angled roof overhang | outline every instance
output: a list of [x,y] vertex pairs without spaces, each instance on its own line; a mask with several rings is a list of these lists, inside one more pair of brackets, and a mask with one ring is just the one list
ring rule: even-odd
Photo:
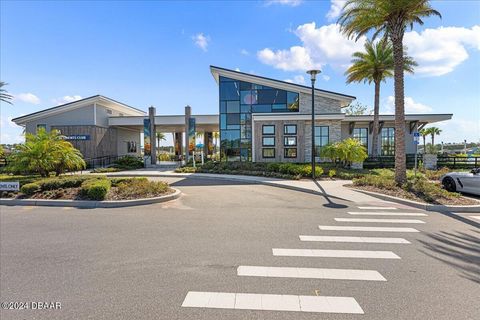
[[[405,114],[405,121],[418,121],[424,123],[433,123],[452,119],[453,114]],[[349,122],[368,122],[373,121],[373,115],[346,115],[342,121]],[[392,115],[379,115],[379,121],[395,121],[395,115],[391,114]]]
[[[210,65],[210,71],[218,84],[220,76],[242,81],[250,82],[271,87],[300,93],[311,94],[311,87],[296,84],[264,77],[241,72]],[[346,106],[356,99],[356,97],[326,90],[315,89],[315,96],[319,96],[341,101],[341,106]]]

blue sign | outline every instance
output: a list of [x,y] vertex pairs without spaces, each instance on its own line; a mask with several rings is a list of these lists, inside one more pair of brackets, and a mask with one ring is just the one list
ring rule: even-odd
[[63,139],[68,140],[81,140],[85,141],[90,140],[90,135],[67,135],[63,137],[65,138]]
[[414,132],[414,137],[420,137],[420,133],[418,132]]
[[414,140],[414,144],[417,145],[419,144],[419,141],[418,140]]
[[196,149],[197,147],[199,149],[204,147],[204,144],[200,143],[196,145]]

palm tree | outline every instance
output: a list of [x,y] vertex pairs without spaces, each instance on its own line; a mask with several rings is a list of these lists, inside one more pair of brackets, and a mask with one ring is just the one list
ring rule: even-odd
[[428,0],[347,0],[338,21],[341,26],[342,32],[349,37],[355,36],[357,40],[371,31],[374,32],[372,38],[375,39],[379,34],[383,33],[384,37],[391,40],[393,48],[394,70],[395,114],[395,180],[397,184],[403,184],[406,180],[405,128],[404,91],[404,53],[403,40],[404,34],[407,28],[413,29],[414,22],[423,25],[423,18],[435,15],[441,17],[440,13],[432,8]]
[[426,153],[426,136],[429,135],[429,130],[426,128],[422,128],[419,132],[420,136],[421,135],[423,139],[423,153]]
[[429,133],[431,136],[432,146],[436,145],[434,143],[434,139],[435,135],[440,135],[442,131],[442,130],[436,127],[430,127],[429,129],[428,127]]
[[[393,77],[394,62],[393,59],[393,46],[385,38],[376,43],[369,41],[364,44],[365,52],[355,52],[353,55],[352,64],[345,73],[347,77],[346,84],[354,82],[374,83],[375,88],[374,107],[373,136],[372,134],[372,155],[375,159],[378,154],[379,109],[380,95],[380,86],[381,82],[385,82],[387,78]],[[413,67],[418,64],[410,57],[404,55],[404,72],[413,73]]]
[[0,81],[0,101],[10,104],[12,104],[13,103],[9,100],[12,100],[13,96],[8,93],[6,89],[3,89],[3,87],[7,85],[7,83]]
[[156,132],[157,148],[158,150],[160,147],[160,141],[165,141],[166,139],[165,134],[161,132]]

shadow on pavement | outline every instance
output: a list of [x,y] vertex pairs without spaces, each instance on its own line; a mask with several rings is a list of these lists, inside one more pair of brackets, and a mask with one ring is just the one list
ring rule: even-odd
[[476,283],[480,284],[480,232],[472,229],[473,235],[462,232],[455,232],[457,233],[447,232],[429,233],[425,234],[430,238],[431,241],[420,240],[419,242],[422,243],[425,249],[421,251],[429,256],[450,266],[461,272],[461,276]]
[[349,207],[346,205],[340,204],[333,202],[330,198],[338,199],[346,201],[348,201],[348,200],[332,196],[328,195],[325,191],[323,187],[317,182],[319,181],[314,180],[315,185],[319,188],[321,192],[323,197],[326,199],[327,203],[323,205],[324,207],[336,209],[341,209]]

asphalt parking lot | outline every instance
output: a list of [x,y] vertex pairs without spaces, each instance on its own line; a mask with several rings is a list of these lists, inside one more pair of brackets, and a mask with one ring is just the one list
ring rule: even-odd
[[[54,208],[46,207],[0,207],[0,294],[2,302],[60,302],[61,309],[37,310],[0,310],[2,319],[315,319],[478,319],[480,290],[480,229],[473,223],[467,223],[442,214],[400,207],[392,209],[381,203],[354,203],[342,198],[327,197],[265,186],[204,179],[169,179],[183,194],[180,199],[161,204],[127,208],[101,209]],[[337,305],[324,297],[354,298],[341,300]]]

